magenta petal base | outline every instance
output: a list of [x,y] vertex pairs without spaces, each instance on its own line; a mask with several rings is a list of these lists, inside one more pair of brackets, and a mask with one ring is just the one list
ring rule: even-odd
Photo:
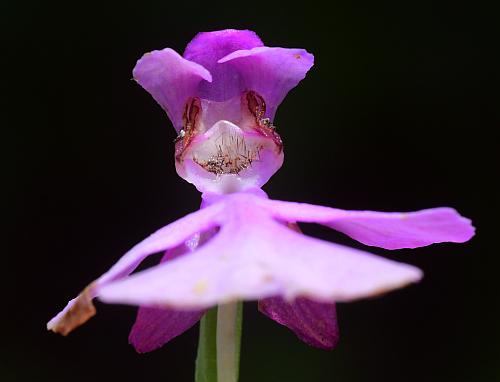
[[309,345],[326,350],[332,350],[338,344],[339,338],[339,330],[337,321],[336,308],[334,303],[320,303],[304,298],[298,298],[292,302],[288,302],[280,297],[273,297],[259,301],[258,307],[261,312],[273,320],[289,328],[303,341]]
[[134,325],[129,336],[129,341],[139,353],[149,352],[155,350],[177,336],[183,333],[197,323],[205,312],[204,310],[192,311],[177,311],[169,309],[149,308],[139,308],[138,314]]
[[[140,307],[138,311],[136,320],[131,330],[129,337],[129,343],[133,345],[137,352],[144,353],[155,350],[161,347],[172,339],[183,333],[197,323],[201,318],[206,310],[184,311],[180,311],[166,308]],[[183,244],[165,253],[160,263],[170,261],[189,252],[191,248],[185,244]],[[196,242],[190,244],[197,246],[201,243],[199,237]]]

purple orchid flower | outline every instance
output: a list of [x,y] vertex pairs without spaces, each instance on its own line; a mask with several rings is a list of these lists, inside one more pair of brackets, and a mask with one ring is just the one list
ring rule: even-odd
[[[145,54],[138,62],[133,72],[135,80],[148,91],[166,112],[178,133],[175,143],[175,163],[178,174],[202,192],[202,208],[164,227],[131,249],[108,271],[91,284],[60,313],[48,323],[48,328],[65,335],[95,314],[92,299],[96,297],[105,302],[140,306],[129,340],[139,352],[153,351],[197,323],[209,308],[244,300],[258,300],[260,311],[275,321],[288,327],[308,345],[331,350],[339,340],[335,303],[352,301],[381,294],[421,280],[422,272],[416,267],[382,258],[369,253],[302,235],[297,222],[318,223],[339,231],[366,245],[389,249],[414,248],[442,242],[465,242],[475,234],[471,222],[450,208],[437,208],[407,213],[394,212],[348,211],[309,204],[270,200],[260,188],[281,167],[283,160],[283,144],[272,121],[278,107],[288,92],[300,82],[313,65],[313,56],[305,50],[265,47],[257,35],[250,31],[225,30],[198,34],[188,45],[182,57],[170,48]],[[165,255],[158,266],[130,275],[147,256],[164,251]]]

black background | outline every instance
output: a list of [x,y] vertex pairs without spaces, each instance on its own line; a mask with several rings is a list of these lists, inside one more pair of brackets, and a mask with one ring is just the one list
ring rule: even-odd
[[[285,165],[264,188],[272,198],[329,205],[337,208],[406,211],[445,205],[455,207],[477,225],[477,235],[470,243],[437,245],[416,250],[391,252],[376,249],[372,252],[420,266],[427,275],[421,283],[378,299],[339,305],[342,341],[333,353],[313,349],[298,341],[290,332],[257,313],[253,302],[245,306],[241,381],[500,381],[498,286],[498,196],[496,186],[498,171],[498,67],[492,61],[498,46],[495,12],[474,2],[464,6],[431,1],[382,3],[336,2],[326,7],[310,1],[301,3],[160,1],[93,4],[87,2],[52,3],[12,1],[1,4],[2,78],[3,215],[2,328],[0,352],[0,380],[5,381],[192,381],[197,332],[196,327],[156,352],[140,356],[126,343],[135,308],[98,304],[98,316],[66,338],[45,332],[45,322],[84,286],[114,263],[122,253],[154,230],[199,207],[198,191],[176,175],[172,159],[174,131],[162,110],[130,77],[135,61],[145,52],[169,46],[182,53],[186,43],[198,32],[232,27],[254,29],[268,46],[303,47],[315,54],[315,65],[301,85],[292,91],[279,109],[275,122],[285,142]],[[303,227],[311,235],[362,248],[339,234],[313,225]]]

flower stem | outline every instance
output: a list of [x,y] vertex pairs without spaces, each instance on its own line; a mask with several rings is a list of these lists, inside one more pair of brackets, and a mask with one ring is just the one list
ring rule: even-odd
[[217,370],[218,382],[238,382],[239,366],[242,318],[242,303],[233,302],[225,304],[219,306],[217,314],[217,336],[216,340],[217,352]]
[[203,317],[200,323],[200,335],[196,363],[195,382],[237,382],[239,371],[239,365],[242,321],[242,310],[243,304],[240,302],[226,304],[210,309]]
[[217,307],[214,307],[207,312],[202,318],[200,322],[199,341],[196,361],[195,380],[197,382],[217,382],[217,365],[216,342],[217,314]]

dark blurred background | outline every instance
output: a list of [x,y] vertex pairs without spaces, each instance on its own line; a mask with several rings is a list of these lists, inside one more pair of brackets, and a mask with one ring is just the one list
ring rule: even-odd
[[[264,188],[272,198],[329,205],[340,208],[403,211],[450,205],[473,220],[479,232],[467,245],[442,244],[416,250],[391,252],[372,248],[371,252],[420,266],[427,275],[421,283],[381,298],[338,306],[342,339],[338,349],[328,353],[308,347],[287,330],[257,313],[255,303],[245,305],[241,374],[241,381],[354,381],[500,381],[499,315],[498,190],[495,183],[498,177],[498,66],[492,62],[499,45],[496,12],[475,2],[465,6],[425,0],[401,2],[332,2],[328,7],[313,3],[157,1],[115,3],[7,1],[1,2],[2,81],[3,227],[0,380],[5,382],[162,381],[192,381],[197,335],[196,327],[156,352],[138,356],[126,340],[135,315],[135,308],[98,304],[98,316],[66,338],[46,332],[45,324],[64,304],[137,242],[156,229],[199,207],[199,193],[174,172],[172,139],[176,136],[164,112],[131,78],[132,67],[144,52],[169,46],[180,52],[196,32],[229,28],[254,29],[268,46],[302,47],[314,53],[317,61],[305,80],[289,94],[274,120],[285,142],[286,163]],[[303,227],[308,234],[362,248],[338,233],[312,225]]]

